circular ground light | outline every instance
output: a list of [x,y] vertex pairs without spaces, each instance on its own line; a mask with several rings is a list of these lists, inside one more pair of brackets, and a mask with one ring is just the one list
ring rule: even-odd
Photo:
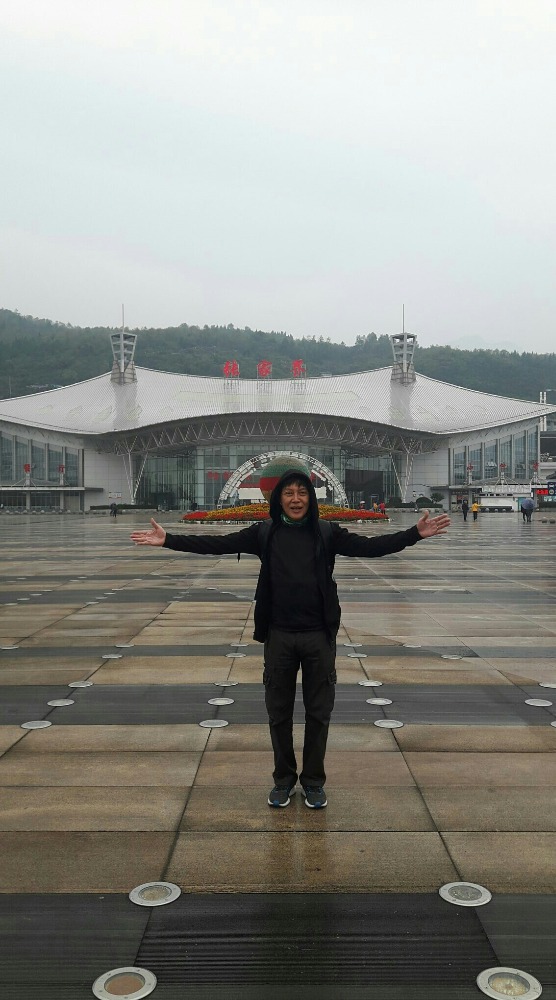
[[220,706],[229,705],[234,703],[234,699],[230,698],[220,697],[222,698],[213,698],[208,700],[208,704],[216,706]]
[[129,893],[129,899],[137,905],[151,907],[165,905],[174,901],[181,895],[181,889],[176,885],[172,883],[156,882],[150,882],[138,886]]
[[526,699],[525,704],[538,707],[550,707],[553,703],[550,701],[542,699]]
[[543,687],[544,688],[551,688],[556,689],[556,682],[539,682],[539,686]]
[[556,727],[556,721],[552,722],[549,724],[553,727]]
[[17,649],[20,647],[16,645],[4,645],[0,647],[1,650],[12,650]]
[[139,1000],[151,994],[157,985],[157,979],[150,971],[136,967],[122,967],[103,974],[94,983],[92,989],[94,996],[102,1000],[113,1000],[118,997],[124,1000]]
[[366,703],[374,705],[388,705],[392,704],[392,700],[385,698],[369,698],[371,699],[366,699]]
[[346,655],[350,658],[359,658],[357,659],[363,658],[367,658],[367,654],[363,653],[349,653]]
[[449,660],[460,660],[463,658],[461,655],[443,654],[442,653],[441,658]]
[[122,654],[118,654],[111,653],[107,654],[101,654],[101,658],[106,659],[113,659],[122,658]]
[[52,707],[64,707],[73,705],[75,702],[70,699],[56,699],[48,702],[47,704]]
[[226,688],[227,687],[233,686],[237,686],[239,682],[235,681],[226,681],[224,682],[213,682],[214,686]]
[[356,643],[346,642],[342,644],[345,647],[356,648],[360,648],[362,645],[362,643]]
[[116,649],[117,648],[132,648],[134,645],[134,643],[116,643],[118,644],[114,644]]
[[478,884],[467,882],[454,882],[443,885],[439,890],[440,896],[447,901],[456,905],[472,907],[480,906],[490,902],[492,896],[489,890]]
[[373,724],[378,727],[391,729],[403,727],[403,722],[397,720],[387,719],[382,719],[380,720],[376,720]]
[[214,719],[210,720],[205,720],[200,722],[198,726],[205,728],[219,728],[224,727],[228,725],[227,721],[220,719]]
[[88,680],[83,680],[85,681],[80,681],[70,682],[67,687],[74,688],[86,688],[90,686],[93,686],[93,682]]
[[538,980],[528,973],[509,967],[499,967],[485,970],[479,974],[476,981],[479,988],[484,994],[496,1000],[501,1000],[508,997],[518,997],[522,1000],[533,1000],[541,995],[542,987]]
[[358,684],[359,686],[374,687],[382,686],[383,682],[371,680],[365,680],[363,681],[359,681]]
[[37,721],[32,721],[21,724],[20,728],[29,729],[29,730],[46,728],[51,726],[53,724],[49,721],[45,720],[35,720]]
[[241,647],[246,647],[250,644],[247,643],[239,642],[231,642],[229,645],[232,647],[240,648]]
[[239,653],[227,653],[229,654],[225,654],[227,658],[236,658],[245,657],[246,655],[247,654]]
[[406,648],[422,648],[422,645],[420,644],[403,643],[403,647]]

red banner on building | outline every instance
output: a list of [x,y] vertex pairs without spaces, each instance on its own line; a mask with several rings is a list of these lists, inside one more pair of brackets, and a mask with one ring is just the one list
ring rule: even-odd
[[300,378],[305,376],[306,371],[303,359],[297,359],[291,362],[291,373],[293,378]]
[[259,378],[266,378],[271,377],[272,371],[272,362],[267,360],[263,360],[257,363],[257,374]]
[[224,376],[228,378],[238,378],[240,374],[239,365],[236,360],[229,360],[224,363],[223,370]]

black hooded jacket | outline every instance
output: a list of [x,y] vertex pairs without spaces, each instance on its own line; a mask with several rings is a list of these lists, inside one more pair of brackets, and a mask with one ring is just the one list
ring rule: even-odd
[[270,503],[270,522],[256,522],[248,527],[223,535],[184,535],[167,533],[164,546],[169,549],[199,554],[218,555],[241,553],[257,555],[262,562],[256,591],[255,626],[253,638],[263,643],[268,635],[272,617],[271,601],[270,554],[272,536],[280,524],[281,513],[280,496],[285,481],[294,478],[305,482],[309,491],[309,525],[314,534],[316,577],[322,600],[323,619],[327,633],[333,639],[339,628],[341,612],[331,564],[336,555],[373,558],[395,553],[418,542],[421,537],[415,526],[403,531],[371,537],[367,537],[348,530],[335,523],[331,523],[330,539],[326,549],[319,526],[318,504],[314,487],[309,478],[293,469],[284,474],[272,492]]

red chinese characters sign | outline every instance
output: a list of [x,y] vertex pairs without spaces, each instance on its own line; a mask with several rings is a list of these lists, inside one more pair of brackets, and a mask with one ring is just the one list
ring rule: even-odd
[[233,360],[229,360],[224,363],[223,370],[224,376],[228,378],[238,378],[240,374],[238,361]]
[[293,378],[300,378],[306,375],[306,371],[303,359],[297,359],[292,361],[291,368],[291,373]]
[[267,378],[271,376],[272,372],[272,363],[267,360],[263,360],[257,363],[257,374],[259,378]]

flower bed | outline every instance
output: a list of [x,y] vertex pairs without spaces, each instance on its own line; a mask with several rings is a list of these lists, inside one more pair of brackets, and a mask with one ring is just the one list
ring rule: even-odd
[[[208,523],[236,521],[250,521],[263,520],[269,517],[269,506],[266,502],[219,509],[208,511],[193,511],[183,515],[182,520],[188,522],[197,522]],[[319,504],[319,515],[324,520],[339,521],[388,520],[388,515],[365,510],[346,508],[323,504]]]

